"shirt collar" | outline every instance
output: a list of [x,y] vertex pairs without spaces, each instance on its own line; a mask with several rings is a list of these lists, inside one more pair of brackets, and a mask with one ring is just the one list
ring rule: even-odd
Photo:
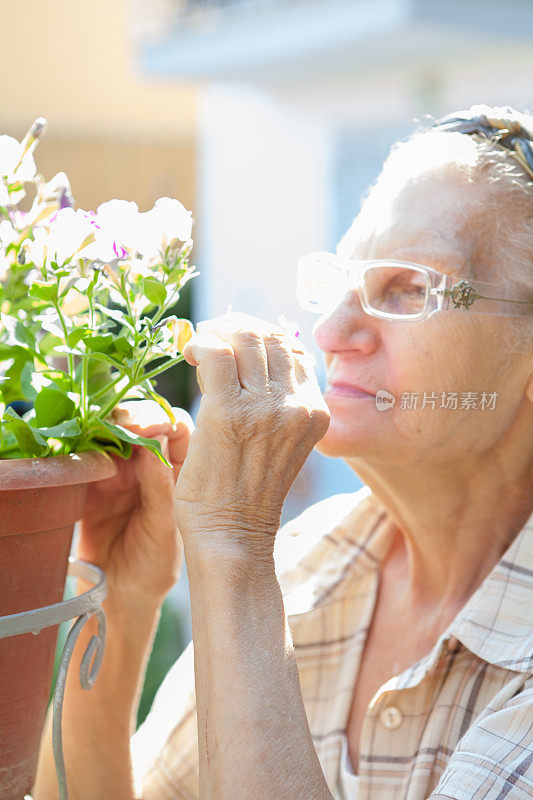
[[[313,530],[321,533],[316,545],[301,558],[295,568],[289,572],[288,593],[284,596],[286,611],[289,617],[308,613],[348,594],[358,583],[357,577],[379,569],[379,564],[389,546],[392,527],[390,516],[366,485],[359,492],[343,495],[340,504],[338,495],[311,507],[293,522],[289,535],[293,536],[301,530],[305,542],[307,526],[312,523]],[[530,612],[533,596],[533,513],[498,562],[456,616],[430,653],[409,671],[408,684],[416,683],[436,660],[445,642],[455,639],[486,662],[520,672],[533,672],[533,626]],[[330,520],[329,529],[324,527],[326,519]]]
[[506,550],[501,558],[460,611],[449,627],[449,632],[480,658],[494,665],[521,672],[533,672],[533,625],[531,612],[533,597],[533,513],[524,526]]

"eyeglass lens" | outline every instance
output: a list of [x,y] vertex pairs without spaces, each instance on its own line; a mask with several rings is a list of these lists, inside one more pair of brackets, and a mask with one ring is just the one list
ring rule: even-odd
[[411,268],[391,265],[392,266],[375,266],[367,268],[364,275],[363,289],[368,305],[376,311],[402,316],[422,313],[426,304],[429,288],[429,281],[426,273]]
[[424,271],[395,264],[368,266],[360,273],[352,272],[338,264],[314,259],[307,262],[299,275],[298,294],[305,307],[320,311],[330,310],[341,302],[346,293],[360,286],[367,306],[375,311],[396,316],[415,315],[423,312],[429,295],[429,277]]

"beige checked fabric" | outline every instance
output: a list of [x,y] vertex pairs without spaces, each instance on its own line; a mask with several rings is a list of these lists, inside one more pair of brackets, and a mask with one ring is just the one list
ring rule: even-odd
[[[357,800],[422,800],[442,798],[457,800],[529,800],[533,797],[533,514],[499,561],[425,657],[383,685],[369,704],[360,739]],[[281,529],[276,540],[275,559],[298,666],[303,698],[316,750],[332,795],[337,799],[342,734],[348,719],[354,685],[377,594],[380,561],[385,554],[392,528],[389,516],[367,486],[357,492],[333,496],[314,505]],[[192,642],[170,671],[157,696],[151,713],[131,741],[138,797],[148,800],[199,800],[197,739]]]

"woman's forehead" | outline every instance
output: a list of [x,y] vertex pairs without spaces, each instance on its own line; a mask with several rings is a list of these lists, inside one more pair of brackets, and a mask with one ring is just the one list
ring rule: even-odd
[[479,256],[479,250],[487,220],[487,209],[479,188],[442,180],[409,181],[396,193],[379,192],[379,197],[370,196],[339,245],[338,252],[347,257],[363,259],[391,258],[425,264],[445,272],[469,272],[475,256]]

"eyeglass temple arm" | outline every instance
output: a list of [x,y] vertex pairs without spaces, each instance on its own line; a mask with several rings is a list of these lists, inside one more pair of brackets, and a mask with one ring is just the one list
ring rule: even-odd
[[505,297],[497,297],[484,295],[476,291],[476,282],[472,283],[466,280],[461,280],[453,288],[437,289],[430,289],[431,294],[443,295],[445,297],[450,297],[456,308],[463,307],[467,308],[479,299],[486,299],[509,303],[515,303],[533,306],[533,301],[527,301]]

